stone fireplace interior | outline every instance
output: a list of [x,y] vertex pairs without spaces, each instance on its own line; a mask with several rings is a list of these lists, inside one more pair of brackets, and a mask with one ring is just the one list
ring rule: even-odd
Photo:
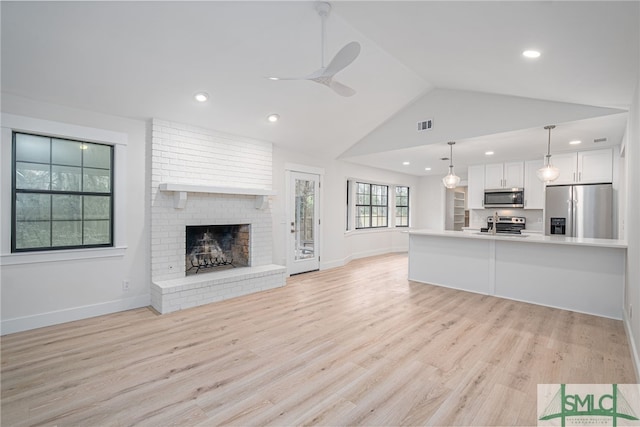
[[247,224],[236,224],[232,225],[220,225],[186,226],[185,276],[199,274],[233,268],[250,266],[250,234],[251,226]]

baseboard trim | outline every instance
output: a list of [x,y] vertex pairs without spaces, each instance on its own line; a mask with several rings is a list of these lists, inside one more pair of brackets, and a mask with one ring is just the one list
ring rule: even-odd
[[320,266],[320,270],[324,270],[341,267],[346,265],[352,261],[357,259],[387,254],[392,253],[404,253],[408,252],[408,248],[403,246],[404,247],[396,247],[383,249],[379,249],[355,253],[348,256],[343,259],[334,260],[326,262],[322,262]]
[[334,268],[342,267],[348,263],[347,258],[341,260],[339,259],[326,262],[321,262],[320,269],[321,270],[326,270]]
[[623,322],[631,354],[632,360],[634,365],[636,378],[636,383],[640,383],[640,356],[639,349],[635,342],[634,337],[630,325],[630,320],[628,317],[628,313],[623,309]]
[[142,295],[118,300],[61,310],[4,320],[0,324],[0,335],[5,335],[68,322],[137,308],[150,306],[150,294]]

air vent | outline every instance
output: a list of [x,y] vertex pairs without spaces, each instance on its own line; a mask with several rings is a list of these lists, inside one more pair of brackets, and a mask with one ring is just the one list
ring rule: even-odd
[[432,119],[428,119],[428,120],[421,121],[417,123],[417,128],[418,132],[426,131],[431,130],[433,125],[433,121]]
[[607,140],[606,136],[605,138],[600,138],[594,139],[593,143],[599,143],[606,142]]

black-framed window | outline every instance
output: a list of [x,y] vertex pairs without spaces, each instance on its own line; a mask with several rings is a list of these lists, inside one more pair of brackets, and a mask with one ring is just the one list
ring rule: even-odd
[[409,187],[403,186],[395,186],[395,227],[409,227]]
[[113,246],[113,165],[114,151],[111,145],[14,132],[12,148],[12,252],[16,252]]
[[355,221],[357,229],[388,227],[388,186],[357,182],[356,185]]

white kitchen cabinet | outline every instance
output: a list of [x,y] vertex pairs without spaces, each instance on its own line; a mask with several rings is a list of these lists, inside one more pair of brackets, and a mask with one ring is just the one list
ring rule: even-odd
[[573,184],[578,183],[583,184],[612,182],[613,162],[613,153],[611,148],[606,149],[556,154],[551,156],[551,163],[560,170],[560,174],[559,178],[551,183],[552,185],[565,184]]
[[503,188],[503,163],[499,163],[495,164],[485,164],[485,176],[484,181],[485,185],[484,189],[496,189]]
[[483,209],[485,182],[485,165],[468,166],[468,176],[467,199],[468,209]]
[[564,184],[573,184],[575,180],[577,164],[577,153],[572,153],[552,154],[551,160],[551,164],[559,169],[560,174],[557,179],[550,183],[551,185]]
[[537,176],[537,170],[544,166],[544,160],[529,160],[524,163],[524,209],[544,209],[544,196],[545,186],[544,182],[540,181]]
[[595,183],[612,182],[613,174],[613,156],[612,149],[604,149],[602,150],[598,150],[578,152],[577,161],[578,181],[581,183]]
[[523,162],[510,162],[504,163],[489,164],[485,165],[485,189],[516,188],[522,188],[524,183],[524,166]]

